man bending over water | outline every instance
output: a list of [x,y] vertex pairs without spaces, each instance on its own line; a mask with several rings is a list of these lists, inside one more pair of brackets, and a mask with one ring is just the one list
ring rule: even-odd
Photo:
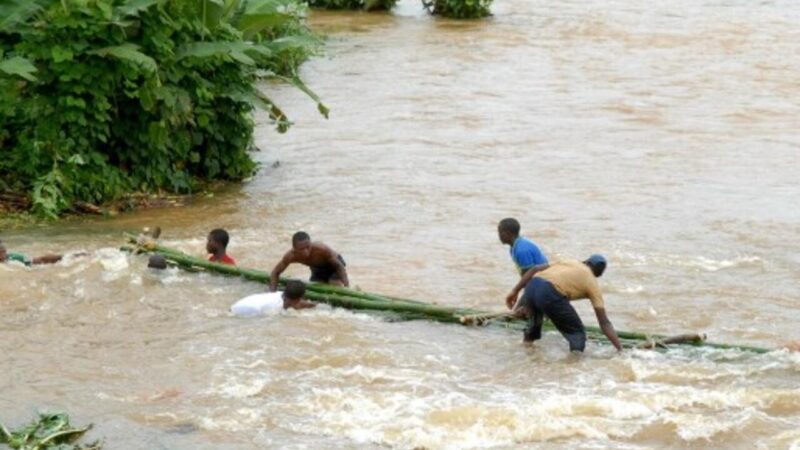
[[310,281],[322,283],[349,286],[349,282],[345,266],[345,262],[341,255],[326,245],[320,242],[312,242],[310,237],[306,232],[300,231],[292,236],[292,249],[287,252],[279,263],[273,269],[270,276],[270,291],[274,293],[277,289],[279,277],[291,263],[299,263],[310,267],[311,271]]
[[622,348],[615,330],[606,313],[602,294],[596,279],[602,275],[607,265],[605,258],[600,255],[593,255],[583,262],[571,260],[537,266],[527,271],[508,297],[515,298],[524,286],[524,293],[515,306],[515,311],[523,311],[529,319],[524,336],[524,342],[530,343],[541,338],[541,332],[544,314],[548,317],[568,342],[571,351],[581,352],[585,349],[586,333],[582,321],[570,301],[588,298],[591,302],[602,331],[618,351]]

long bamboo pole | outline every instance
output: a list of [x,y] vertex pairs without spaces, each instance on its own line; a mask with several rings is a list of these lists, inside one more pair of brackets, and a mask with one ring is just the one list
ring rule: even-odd
[[[381,311],[396,313],[409,318],[425,318],[447,323],[471,324],[474,318],[487,318],[478,321],[491,326],[521,330],[526,326],[526,320],[510,317],[505,313],[498,314],[473,309],[452,307],[430,304],[414,300],[378,295],[342,287],[309,282],[306,286],[306,297],[310,300],[350,309]],[[263,271],[216,263],[188,255],[182,252],[150,242],[141,245],[136,238],[129,236],[129,241],[133,244],[139,244],[139,249],[147,252],[160,253],[167,259],[185,268],[200,268],[209,271],[243,278],[266,284],[270,283],[270,275]],[[668,342],[671,338],[667,336],[617,330],[617,334],[627,347],[638,347],[643,342]],[[694,339],[677,342],[677,344],[747,351],[757,353],[765,353],[771,350],[759,347],[708,342]],[[599,340],[606,339],[599,327],[586,326],[587,335],[591,338]],[[544,330],[555,330],[550,322],[545,322]],[[279,284],[283,285],[291,279],[280,277]]]

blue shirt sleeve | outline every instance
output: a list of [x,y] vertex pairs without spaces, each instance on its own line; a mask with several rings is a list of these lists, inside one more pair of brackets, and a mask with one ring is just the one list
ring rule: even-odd
[[524,238],[518,238],[512,249],[512,258],[519,269],[522,271],[529,269],[537,265],[544,264],[548,262],[545,256],[536,244],[529,240]]

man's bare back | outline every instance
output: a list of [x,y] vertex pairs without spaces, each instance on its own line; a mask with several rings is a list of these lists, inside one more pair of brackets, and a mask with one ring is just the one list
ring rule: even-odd
[[311,267],[311,274],[310,281],[331,284],[350,286],[345,266],[345,262],[341,255],[328,246],[320,242],[312,242],[307,233],[299,232],[292,237],[292,249],[287,252],[273,270],[270,277],[270,291],[276,291],[280,275],[291,263],[298,263]]

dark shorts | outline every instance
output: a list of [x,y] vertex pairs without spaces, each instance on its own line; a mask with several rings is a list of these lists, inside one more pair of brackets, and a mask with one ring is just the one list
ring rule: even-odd
[[[311,273],[310,282],[329,283],[333,280],[341,280],[336,267],[330,263],[325,265],[316,267],[310,267]],[[343,267],[347,265],[341,255],[338,255],[338,260],[342,263]]]
[[522,302],[529,310],[529,322],[525,332],[525,341],[532,341],[540,339],[543,320],[545,314],[568,342],[571,351],[583,351],[585,347],[586,333],[582,321],[569,300],[562,294],[548,281],[535,276],[527,285],[522,296]]

